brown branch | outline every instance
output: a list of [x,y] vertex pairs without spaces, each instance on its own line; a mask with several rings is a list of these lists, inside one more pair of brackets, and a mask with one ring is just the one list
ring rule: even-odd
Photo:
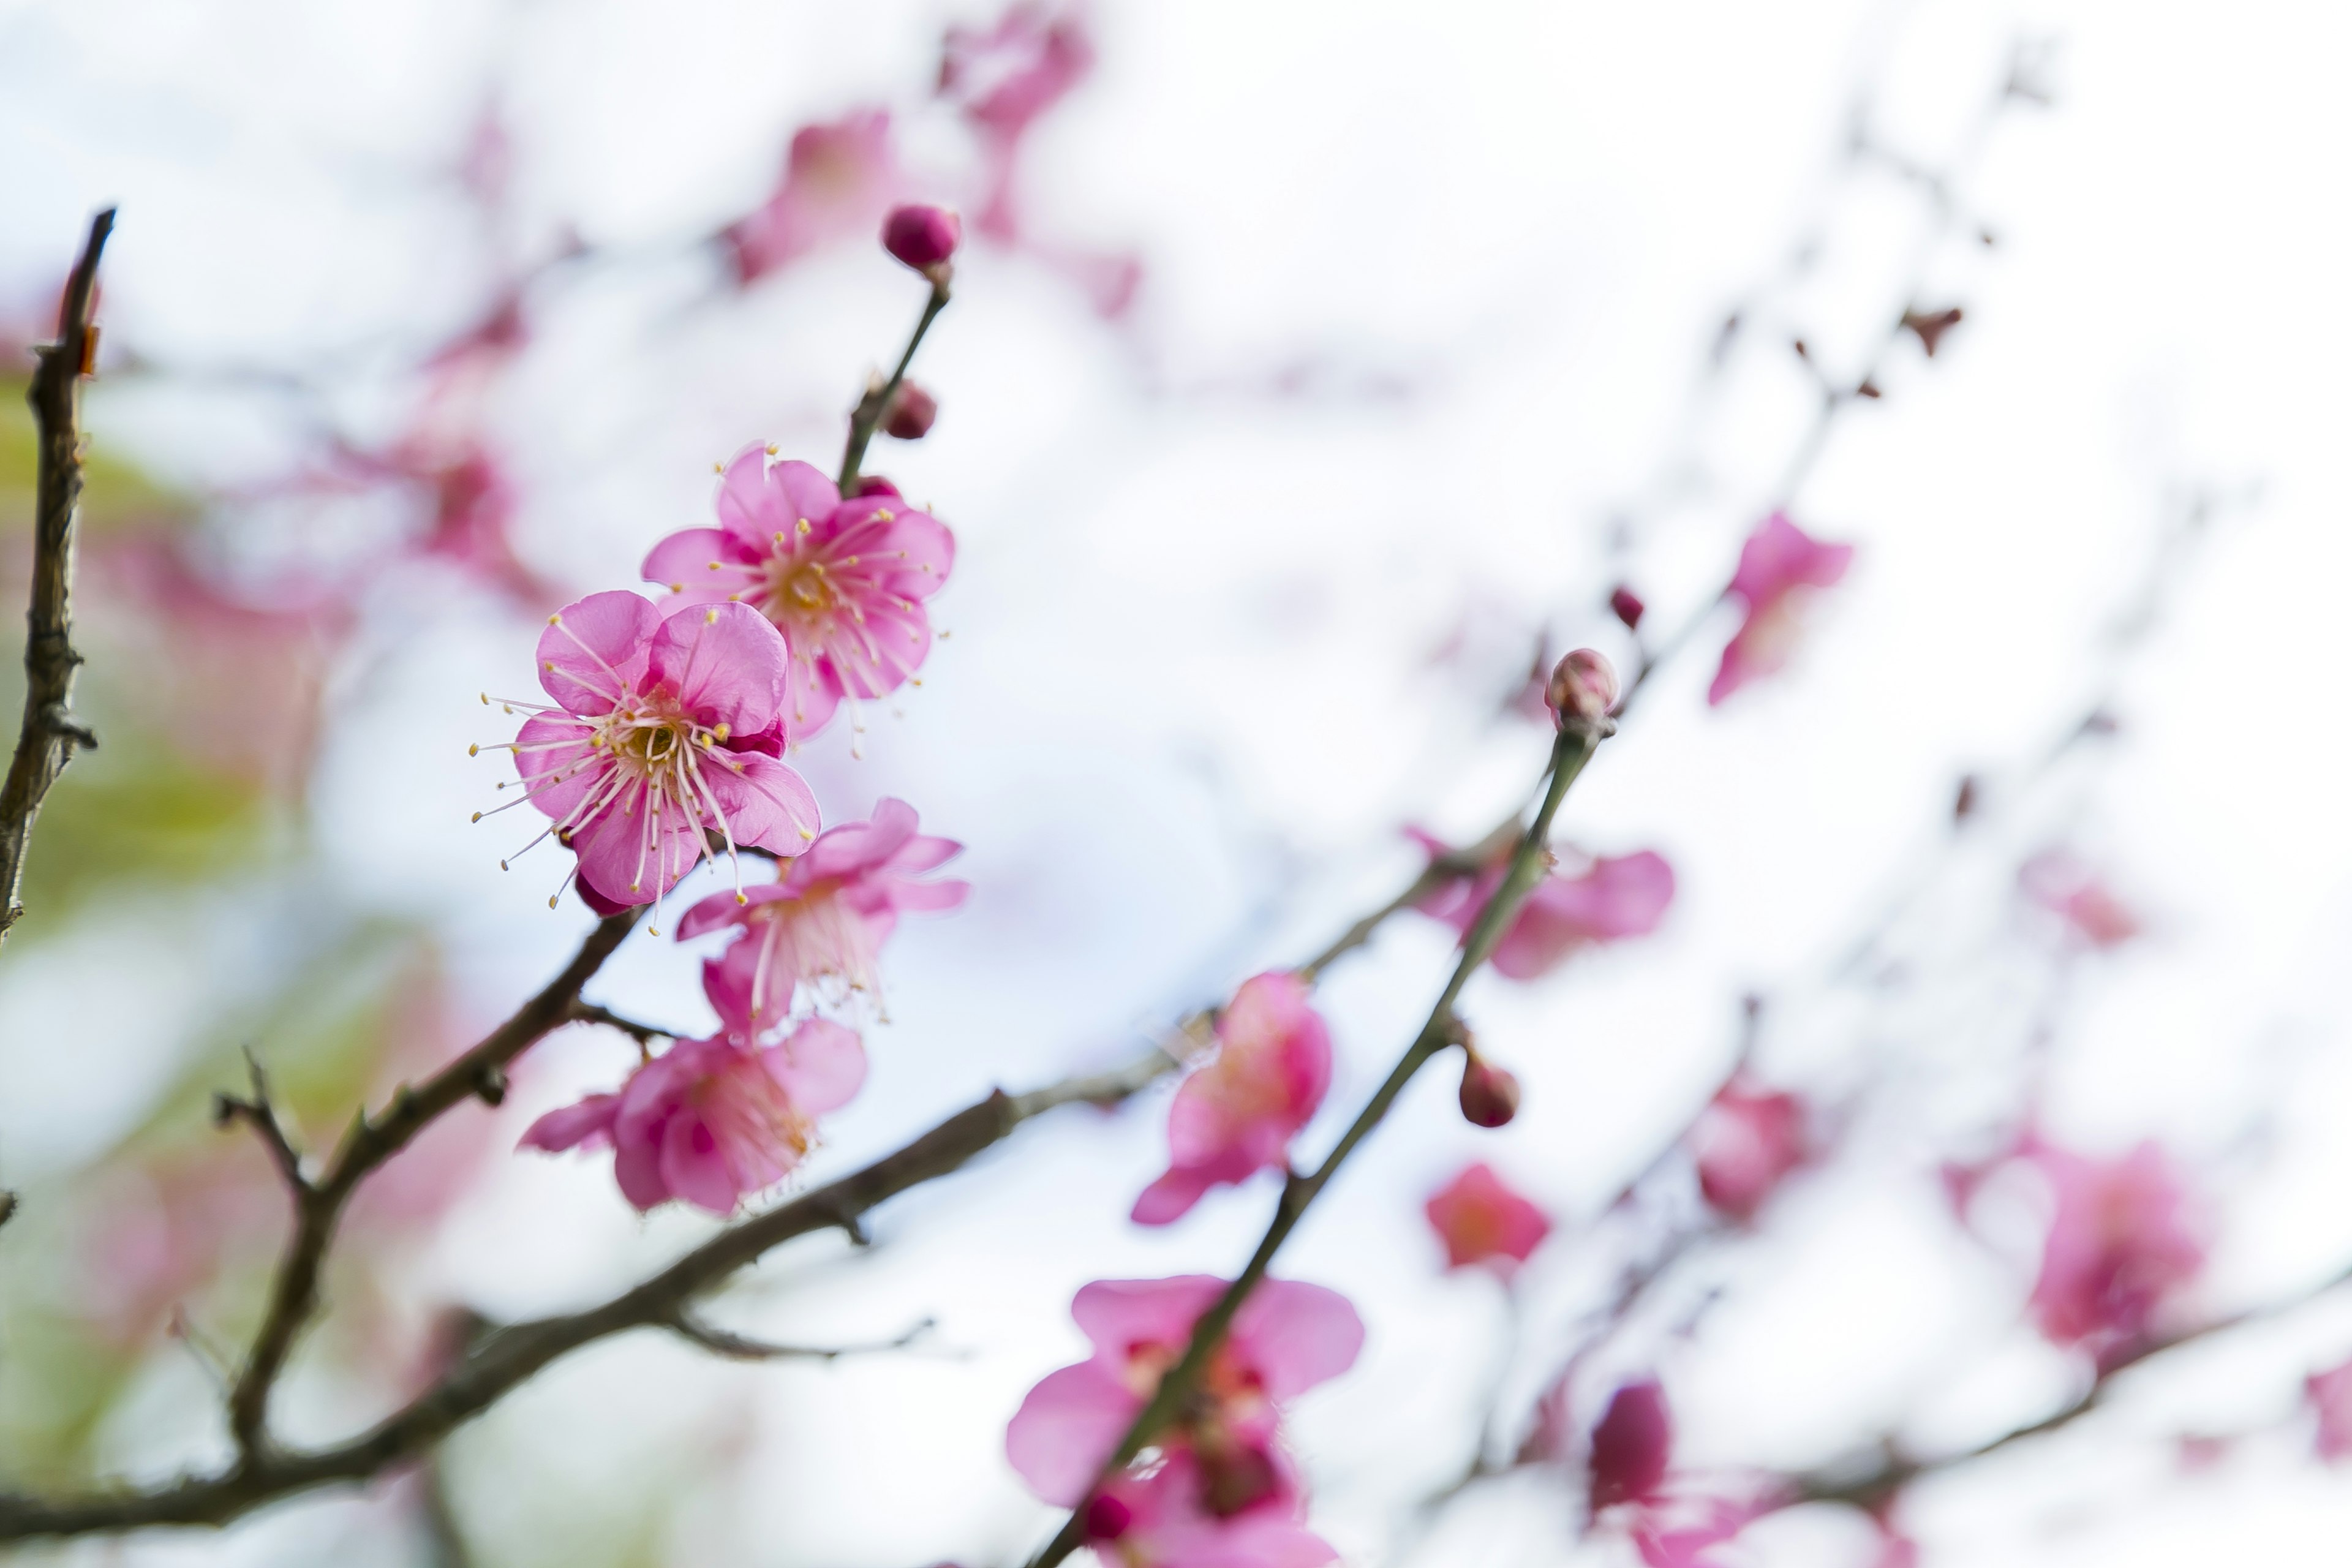
[[657,1039],[673,1039],[678,1037],[674,1032],[621,1016],[602,1005],[584,1002],[574,996],[566,1013],[566,1021],[601,1024],[628,1035],[644,1047]]
[[927,1317],[889,1341],[827,1347],[809,1347],[778,1344],[751,1338],[709,1325],[685,1305],[679,1305],[661,1325],[700,1348],[725,1358],[742,1361],[813,1360],[830,1363],[844,1356],[882,1352],[906,1349],[936,1328],[936,1321]]
[[215,1096],[214,1119],[216,1125],[225,1127],[234,1121],[243,1121],[252,1126],[299,1204],[312,1186],[302,1172],[300,1156],[278,1115],[269,1093],[267,1077],[257,1058],[249,1048],[246,1054],[252,1090],[251,1099],[240,1099],[224,1092]]
[[261,1445],[222,1473],[184,1478],[151,1489],[110,1491],[58,1500],[0,1493],[0,1541],[110,1532],[163,1525],[220,1525],[272,1500],[326,1485],[360,1481],[416,1457],[549,1363],[576,1349],[613,1334],[647,1326],[676,1332],[675,1320],[685,1305],[785,1240],[826,1228],[851,1229],[863,1215],[893,1196],[963,1166],[1036,1115],[1072,1103],[1116,1104],[1174,1068],[1174,1059],[1158,1048],[1122,1068],[1068,1080],[1022,1095],[992,1094],[870,1165],[771,1210],[730,1226],[636,1287],[588,1310],[506,1327],[485,1335],[433,1387],[365,1433],[331,1447],[299,1452]]
[[75,672],[83,659],[71,644],[71,603],[79,504],[83,482],[79,383],[93,370],[97,333],[89,320],[100,256],[116,214],[109,207],[94,216],[84,249],[69,276],[60,306],[58,341],[36,350],[38,364],[26,393],[38,434],[33,572],[25,658],[26,686],[20,735],[0,798],[0,941],[24,912],[19,898],[32,828],[44,798],[78,747],[95,748],[97,739],[70,711]]
[[[356,1115],[323,1173],[314,1181],[303,1180],[297,1163],[289,1169],[296,1221],[271,1288],[264,1320],[229,1397],[230,1426],[246,1471],[266,1468],[268,1457],[268,1414],[270,1394],[299,1335],[317,1306],[319,1276],[343,1209],[361,1182],[403,1149],[431,1121],[471,1097],[495,1104],[504,1096],[504,1068],[528,1047],[569,1019],[579,992],[625,937],[641,910],[630,910],[599,921],[566,969],[488,1036],[418,1086],[403,1085],[378,1116]],[[244,1117],[281,1144],[285,1139],[263,1097],[257,1068],[257,1108],[223,1098],[222,1118]]]
[[[1272,1221],[1244,1269],[1195,1323],[1183,1356],[1161,1376],[1153,1393],[1099,1471],[1090,1496],[1129,1463],[1166,1428],[1202,1375],[1238,1311],[1262,1279],[1290,1233],[1352,1152],[1382,1121],[1408,1082],[1433,1056],[1459,1038],[1454,1006],[1472,974],[1484,963],[1546,868],[1550,827],[1568,790],[1614,724],[1604,719],[1594,724],[1573,723],[1563,727],[1551,752],[1544,796],[1499,885],[1465,938],[1462,956],[1420,1031],[1331,1152],[1310,1175],[1287,1175]],[[1053,1568],[1083,1544],[1086,1510],[1073,1510],[1053,1539],[1031,1560],[1029,1568]]]
[[853,412],[837,484],[845,499],[855,490],[860,477],[860,468],[870,440],[898,390],[924,336],[951,297],[949,272],[943,267],[936,271],[928,300],[894,371],[887,380],[876,375]]

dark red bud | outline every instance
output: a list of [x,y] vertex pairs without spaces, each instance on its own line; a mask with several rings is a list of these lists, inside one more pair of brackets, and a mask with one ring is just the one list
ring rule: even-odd
[[1495,1129],[1512,1121],[1520,1103],[1520,1089],[1515,1075],[1472,1052],[1467,1054],[1459,1093],[1460,1108],[1466,1120],[1475,1126]]
[[1654,1494],[1666,1477],[1672,1444],[1672,1426],[1662,1387],[1653,1380],[1620,1387],[1591,1433],[1590,1503],[1595,1514],[1616,1503],[1643,1500]]
[[908,205],[893,209],[886,218],[882,233],[883,245],[892,256],[908,267],[928,275],[952,258],[961,241],[961,218],[953,212],[932,205]]
[[855,498],[880,494],[885,494],[898,498],[902,493],[895,484],[882,475],[865,475],[859,479],[852,493]]
[[1621,584],[1612,591],[1609,600],[1609,606],[1617,618],[1630,630],[1636,630],[1645,611],[1644,602],[1627,586]]
[[1125,1533],[1132,1521],[1132,1510],[1118,1499],[1107,1495],[1097,1495],[1086,1506],[1084,1530],[1088,1540],[1115,1540]]
[[912,381],[902,381],[892,397],[882,421],[882,429],[890,437],[904,440],[919,439],[928,433],[937,417],[938,406],[935,397]]

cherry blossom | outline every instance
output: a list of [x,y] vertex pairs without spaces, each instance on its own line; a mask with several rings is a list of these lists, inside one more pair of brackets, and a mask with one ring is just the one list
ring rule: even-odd
[[745,1195],[778,1184],[800,1163],[815,1141],[817,1117],[849,1101],[866,1073],[864,1049],[856,1032],[830,1020],[810,1019],[780,1043],[759,1047],[736,1034],[679,1042],[635,1069],[618,1092],[595,1094],[542,1116],[522,1136],[521,1146],[553,1152],[610,1144],[615,1151],[614,1172],[624,1196],[642,1212],[676,1197],[722,1216],[732,1213]]
[[783,713],[787,736],[795,742],[824,727],[843,698],[875,699],[898,688],[920,667],[930,647],[931,631],[924,602],[944,584],[954,560],[954,542],[946,527],[887,489],[844,500],[833,482],[804,461],[771,462],[767,447],[748,446],[722,470],[716,503],[720,527],[684,530],[657,543],[644,563],[644,576],[670,588],[673,605],[746,604],[780,627],[791,653]]
[[[1644,850],[1628,856],[1593,858],[1573,874],[1555,870],[1538,882],[1496,947],[1491,961],[1496,971],[1512,979],[1530,980],[1543,976],[1585,947],[1649,934],[1657,928],[1672,901],[1675,885],[1672,867],[1657,853]],[[1509,853],[1507,848],[1476,875],[1454,877],[1417,903],[1414,908],[1453,926],[1465,938],[1503,879]],[[1417,829],[1407,829],[1434,860],[1450,851],[1442,842]]]
[[2321,1458],[2332,1462],[2352,1456],[2352,1361],[2307,1378],[2305,1393],[2317,1415],[2315,1447]]
[[650,602],[631,592],[590,595],[551,617],[537,646],[541,685],[556,703],[534,711],[512,745],[526,797],[551,820],[550,833],[575,850],[583,894],[600,910],[656,901],[705,855],[706,834],[716,834],[730,847],[753,845],[783,856],[798,855],[814,837],[819,818],[815,800],[800,776],[773,755],[782,745],[776,730],[788,657],[775,628],[745,606],[720,604],[664,617]]
[[1804,1106],[1793,1094],[1764,1090],[1737,1079],[1723,1089],[1698,1119],[1690,1136],[1702,1196],[1722,1215],[1742,1224],[1751,1221],[1785,1176],[1803,1163],[1808,1155]]
[[1040,1499],[1066,1508],[1087,1504],[1087,1524],[1097,1539],[1117,1540],[1132,1563],[1310,1564],[1329,1561],[1330,1551],[1297,1526],[1303,1503],[1296,1474],[1279,1443],[1282,1404],[1350,1367],[1361,1348],[1363,1326],[1347,1300],[1320,1286],[1266,1279],[1244,1302],[1176,1423],[1153,1439],[1162,1457],[1158,1467],[1120,1477],[1090,1500],[1097,1476],[1170,1366],[1182,1356],[1196,1321],[1226,1289],[1226,1281],[1204,1275],[1162,1279],[1094,1282],[1077,1292],[1071,1313],[1096,1350],[1091,1359],[1050,1373],[1031,1390],[1007,1428],[1007,1458]]
[[877,956],[902,911],[951,909],[961,904],[971,890],[964,881],[919,879],[961,850],[957,841],[917,834],[917,813],[903,801],[887,797],[877,805],[871,821],[840,825],[823,832],[803,854],[783,865],[776,882],[713,895],[689,909],[677,926],[680,941],[734,926],[742,933],[707,971],[707,987],[724,1013],[734,1009],[754,1027],[781,1018],[792,1005],[796,985],[825,989],[825,999],[839,1004],[851,993],[878,991]]
[[2086,1348],[2104,1365],[2147,1342],[2160,1310],[2200,1272],[2205,1247],[2189,1222],[2186,1194],[2161,1147],[2146,1142],[2118,1160],[2098,1161],[2056,1148],[2031,1139],[2021,1153],[2043,1176],[2053,1194],[2054,1208],[2031,1304],[2043,1335],[2061,1346]]
[[1471,1163],[1427,1202],[1424,1212],[1445,1248],[1450,1269],[1485,1264],[1507,1278],[1549,1234],[1550,1223],[1540,1208],[1507,1186],[1486,1163]]
[[1777,510],[1746,542],[1727,593],[1738,596],[1746,606],[1745,619],[1726,647],[1706,697],[1710,705],[1719,705],[1743,685],[1782,669],[1794,652],[1801,625],[1801,609],[1811,591],[1835,585],[1849,570],[1854,548],[1850,544],[1820,542],[1808,536]]
[[820,247],[871,233],[900,189],[900,176],[891,142],[890,116],[881,109],[862,109],[834,121],[805,126],[793,135],[777,184],[762,206],[730,226],[720,237],[740,284],[746,287]]
[[1329,1084],[1333,1057],[1328,1027],[1309,1004],[1309,986],[1295,974],[1276,972],[1258,975],[1243,984],[1217,1019],[1218,1053],[1213,1061],[1190,1076],[1178,1090],[1170,1115],[1171,1168],[1139,1195],[1131,1215],[1146,1226],[1170,1224],[1189,1211],[1211,1186],[1242,1183],[1261,1169],[1284,1165],[1290,1138],[1313,1116]]

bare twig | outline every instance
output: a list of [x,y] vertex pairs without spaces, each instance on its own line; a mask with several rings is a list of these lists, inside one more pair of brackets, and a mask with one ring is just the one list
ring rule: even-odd
[[[1381,1122],[1406,1085],[1423,1065],[1457,1037],[1454,1006],[1472,974],[1484,963],[1546,868],[1547,844],[1554,818],[1569,788],[1613,725],[1603,720],[1599,725],[1570,724],[1560,731],[1548,767],[1549,783],[1533,821],[1522,836],[1504,878],[1465,937],[1461,958],[1420,1031],[1328,1155],[1310,1174],[1289,1173],[1285,1182],[1273,1220],[1242,1273],[1196,1322],[1183,1355],[1167,1373],[1102,1468],[1089,1496],[1132,1461],[1169,1424],[1204,1373],[1236,1314],[1265,1274],[1292,1230],[1353,1152]],[[1051,1541],[1031,1560],[1030,1568],[1050,1568],[1065,1560],[1083,1542],[1086,1511],[1075,1510]]]
[[97,739],[70,711],[75,673],[82,659],[71,644],[71,601],[79,504],[83,480],[79,425],[79,382],[93,370],[96,331],[89,320],[100,256],[116,214],[109,207],[94,216],[82,254],[72,270],[60,304],[58,342],[37,349],[38,363],[26,395],[38,432],[35,548],[25,659],[26,688],[20,735],[0,798],[0,941],[23,912],[19,898],[31,830],[43,799],[79,747],[94,748]]
[[809,1347],[771,1343],[709,1325],[689,1308],[680,1304],[661,1324],[689,1342],[723,1358],[746,1361],[811,1360],[831,1363],[844,1356],[883,1352],[906,1349],[935,1329],[937,1321],[927,1317],[888,1341],[826,1347]]
[[370,1430],[332,1447],[301,1452],[261,1445],[220,1473],[187,1477],[150,1489],[117,1490],[58,1500],[0,1493],[0,1541],[121,1531],[156,1525],[221,1525],[268,1501],[322,1486],[362,1480],[415,1457],[551,1362],[584,1345],[632,1329],[653,1327],[676,1331],[672,1321],[681,1308],[771,1249],[796,1237],[828,1228],[847,1229],[867,1212],[898,1194],[962,1167],[1034,1116],[1071,1103],[1113,1104],[1173,1069],[1173,1058],[1156,1048],[1122,1069],[1074,1079],[1016,1097],[996,1091],[872,1164],[782,1205],[729,1226],[641,1284],[585,1311],[509,1326],[482,1336],[432,1387]]
[[[312,1182],[301,1179],[298,1162],[290,1170],[296,1220],[269,1293],[265,1317],[229,1398],[231,1429],[245,1469],[261,1467],[270,1446],[267,1429],[269,1395],[297,1338],[316,1307],[320,1272],[343,1208],[361,1182],[399,1152],[432,1121],[471,1097],[495,1101],[504,1094],[504,1068],[530,1046],[568,1019],[580,990],[627,935],[640,910],[629,910],[599,921],[566,969],[488,1036],[420,1085],[400,1087],[381,1114],[357,1114],[321,1175]],[[284,1142],[264,1098],[257,1109],[223,1098],[222,1116],[245,1118]],[[257,1072],[257,1098],[264,1093]]]
[[629,1035],[642,1046],[648,1046],[656,1040],[677,1037],[674,1032],[621,1016],[602,1005],[584,1002],[574,996],[565,1016],[568,1021],[601,1024]]
[[299,1202],[312,1189],[301,1168],[301,1157],[277,1114],[265,1072],[250,1047],[245,1052],[252,1090],[250,1099],[240,1099],[224,1092],[215,1096],[214,1116],[216,1125],[226,1126],[234,1121],[243,1121],[252,1126]]
[[853,412],[838,480],[839,489],[845,498],[856,489],[863,459],[875,430],[887,413],[927,331],[951,298],[948,273],[942,268],[934,279],[927,303],[894,371],[887,380],[876,375]]

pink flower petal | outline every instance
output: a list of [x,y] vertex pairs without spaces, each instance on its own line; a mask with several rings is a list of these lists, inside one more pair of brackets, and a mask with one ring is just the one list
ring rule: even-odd
[[831,1110],[847,1103],[864,1084],[868,1062],[858,1033],[840,1024],[822,1018],[810,1018],[770,1053],[773,1070],[800,1110],[812,1114]]
[[568,711],[585,717],[606,714],[635,689],[647,668],[648,647],[661,619],[652,602],[632,592],[613,591],[591,595],[562,608],[540,637],[537,648],[541,684],[551,699]]
[[714,752],[712,761],[704,767],[704,778],[738,845],[758,846],[787,858],[804,852],[820,826],[817,802],[806,782],[795,770],[760,752],[740,752],[720,760]]
[[1348,1370],[1358,1358],[1364,1338],[1364,1325],[1350,1303],[1336,1291],[1303,1281],[1266,1279],[1260,1284],[1237,1312],[1231,1333],[1234,1350],[1255,1368],[1268,1396],[1286,1400]]
[[1189,1341],[1192,1324],[1223,1292],[1228,1282],[1212,1276],[1191,1275],[1148,1280],[1095,1281],[1078,1290],[1071,1309],[1074,1321],[1100,1353],[1123,1359],[1137,1344],[1155,1344],[1180,1348]]
[[683,708],[703,724],[726,724],[732,733],[751,735],[769,728],[777,715],[783,693],[787,652],[780,633],[763,616],[743,605],[716,605],[682,610],[663,622],[652,640],[648,673],[653,680],[674,689]]
[[583,1146],[593,1148],[611,1142],[614,1122],[620,1105],[617,1094],[593,1094],[572,1105],[552,1110],[537,1119],[521,1137],[518,1146],[554,1152]]
[[1141,1402],[1102,1363],[1091,1361],[1051,1373],[1030,1391],[1006,1429],[1006,1457],[1040,1499],[1061,1507],[1074,1507],[1084,1500],[1098,1471],[1140,1409]]

